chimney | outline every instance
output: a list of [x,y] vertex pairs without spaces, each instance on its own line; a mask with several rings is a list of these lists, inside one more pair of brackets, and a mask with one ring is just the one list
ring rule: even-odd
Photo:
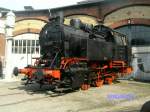
[[31,6],[24,6],[25,11],[33,11],[35,9]]

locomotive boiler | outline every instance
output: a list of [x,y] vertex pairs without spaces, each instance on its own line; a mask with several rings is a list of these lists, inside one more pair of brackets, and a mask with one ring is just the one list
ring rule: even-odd
[[43,27],[40,33],[39,40],[41,51],[41,57],[36,59],[36,62],[32,65],[28,66],[23,69],[15,69],[14,72],[15,75],[18,75],[18,73],[24,73],[27,80],[25,84],[33,83],[37,83],[41,86],[45,85],[49,85],[53,91],[59,88],[68,88],[72,90],[80,89],[87,90],[90,86],[99,87],[103,85],[103,83],[111,84],[118,76],[118,74],[126,75],[131,73],[132,69],[130,66],[131,54],[131,49],[128,43],[127,37],[126,36],[111,29],[107,27],[102,25],[98,25],[94,26],[82,23],[79,19],[71,19],[70,26],[62,24],[59,17],[54,17],[56,18],[51,18],[49,22]]

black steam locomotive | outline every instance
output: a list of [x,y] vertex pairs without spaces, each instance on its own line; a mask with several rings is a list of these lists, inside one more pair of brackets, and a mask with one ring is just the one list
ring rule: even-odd
[[16,76],[18,72],[26,74],[27,80],[26,84],[33,82],[39,83],[41,86],[46,84],[50,85],[53,89],[64,88],[78,89],[80,88],[84,90],[88,89],[90,86],[94,86],[99,87],[104,83],[111,84],[113,80],[117,79],[118,73],[123,74],[129,74],[132,70],[130,66],[130,58],[131,50],[128,43],[126,36],[115,31],[107,27],[102,25],[98,25],[94,26],[82,23],[79,19],[72,19],[69,26],[60,23],[60,17],[51,18],[49,22],[44,26],[40,33],[39,39],[41,50],[41,57],[37,59],[33,66],[28,66],[23,69],[16,70],[15,72]]

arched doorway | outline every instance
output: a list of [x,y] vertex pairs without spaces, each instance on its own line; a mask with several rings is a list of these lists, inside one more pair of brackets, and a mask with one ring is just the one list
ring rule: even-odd
[[42,28],[46,23],[45,21],[37,19],[32,19],[28,18],[30,19],[25,19],[17,21],[15,25],[14,32],[13,31],[14,36],[12,42],[12,64],[13,62],[12,68],[16,67],[21,68],[22,68],[28,65],[33,65],[33,64],[35,60],[31,58],[35,58],[40,56],[40,52],[39,39],[39,35],[40,31]]
[[139,24],[135,24],[133,25],[127,25],[116,28],[116,30],[124,34],[128,37],[129,41],[132,46],[149,45],[150,45],[150,26],[146,25]]
[[37,57],[41,56],[40,55],[40,52],[39,39],[38,40],[39,35],[34,33],[26,33],[24,34],[23,34],[15,36],[12,42],[12,63],[14,63],[13,66],[16,67],[22,68],[28,65],[32,65],[34,63],[34,59],[33,61],[32,58]]
[[125,34],[129,39],[129,41],[132,47],[132,65],[134,70],[133,74],[132,74],[134,78],[139,80],[150,81],[150,71],[149,73],[150,67],[150,26],[148,25],[136,24],[132,24],[134,25],[127,25],[116,28],[116,30]]

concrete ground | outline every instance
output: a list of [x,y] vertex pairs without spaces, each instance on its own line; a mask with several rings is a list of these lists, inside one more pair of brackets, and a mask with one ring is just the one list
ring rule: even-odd
[[103,87],[99,88],[91,88],[87,91],[83,91],[79,90],[79,91],[66,94],[56,94],[49,91],[44,88],[40,90],[37,86],[31,87],[31,85],[26,87],[22,85],[20,81],[14,82],[8,82],[0,81],[0,112],[139,112],[140,109],[143,103],[149,100],[150,100],[150,83],[146,83],[131,81],[121,81],[115,84],[111,85],[104,85]]

